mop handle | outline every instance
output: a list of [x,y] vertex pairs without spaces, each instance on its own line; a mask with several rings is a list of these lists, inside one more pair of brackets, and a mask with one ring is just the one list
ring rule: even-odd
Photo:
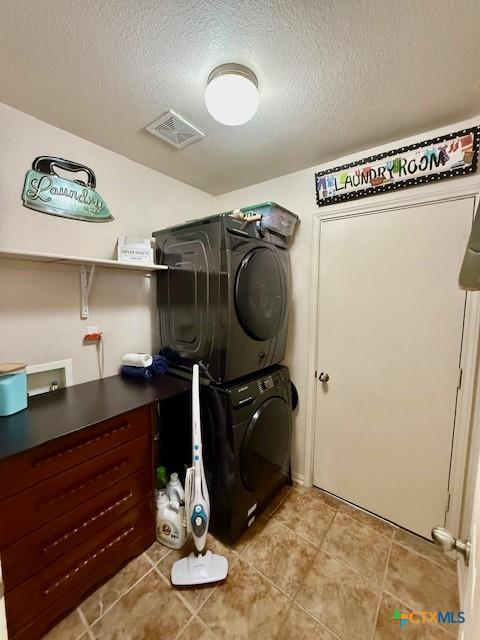
[[196,462],[199,463],[202,458],[202,441],[200,423],[200,412],[199,389],[199,368],[196,363],[193,367],[192,392],[192,432],[193,454],[193,459],[194,467]]

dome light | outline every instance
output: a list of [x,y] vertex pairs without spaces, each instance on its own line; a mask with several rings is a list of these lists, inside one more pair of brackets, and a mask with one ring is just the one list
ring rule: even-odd
[[233,126],[244,124],[254,116],[258,108],[259,102],[258,82],[254,73],[248,68],[239,64],[224,64],[214,69],[209,76],[205,93],[205,104],[213,118],[224,125]]

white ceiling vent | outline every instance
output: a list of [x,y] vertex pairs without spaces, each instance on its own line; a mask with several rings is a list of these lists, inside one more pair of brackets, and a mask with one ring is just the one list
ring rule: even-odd
[[173,111],[171,110],[164,114],[158,119],[150,125],[146,127],[146,130],[177,148],[180,149],[204,137],[206,135],[196,127]]

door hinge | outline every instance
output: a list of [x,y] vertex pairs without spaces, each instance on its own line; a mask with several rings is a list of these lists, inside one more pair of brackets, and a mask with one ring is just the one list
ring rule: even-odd
[[449,511],[451,498],[451,494],[449,492],[447,493],[446,502],[445,513],[448,513]]
[[458,373],[458,377],[457,388],[460,389],[461,387],[462,380],[463,374],[463,369],[461,368],[460,367]]

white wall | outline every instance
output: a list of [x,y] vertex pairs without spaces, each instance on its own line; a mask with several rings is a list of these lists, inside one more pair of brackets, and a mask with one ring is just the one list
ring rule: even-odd
[[[0,248],[40,251],[106,258],[115,257],[116,237],[129,233],[151,235],[152,231],[193,218],[211,214],[214,210],[214,197],[207,194],[0,103]],[[80,320],[79,269],[74,267],[15,261],[0,260],[0,361],[19,361],[31,364],[72,357],[75,384],[99,377],[96,346],[83,346],[82,341],[86,325],[98,325],[105,335],[105,376],[117,373],[121,355],[126,351],[148,351],[158,347],[155,288],[150,286],[150,280],[141,274],[114,270],[100,270],[95,278],[90,302],[91,312],[88,320]],[[91,167],[96,174],[98,191],[106,201],[115,219],[107,223],[87,223],[44,214],[22,207],[21,196],[25,174],[38,155],[51,155],[73,160]]]
[[[3,143],[0,158],[0,248],[47,251],[106,258],[114,257],[116,238],[124,233],[145,233],[193,218],[273,199],[298,214],[302,219],[291,247],[292,279],[292,298],[289,338],[286,360],[300,395],[300,405],[296,423],[293,458],[294,473],[301,476],[304,468],[306,395],[308,358],[311,261],[311,239],[313,215],[319,211],[315,198],[314,173],[318,170],[364,157],[387,149],[476,124],[480,117],[338,159],[334,161],[222,195],[216,198],[131,161],[123,157],[0,103],[0,139]],[[72,357],[75,383],[98,378],[96,346],[82,346],[82,339],[86,324],[96,324],[105,332],[105,376],[116,373],[121,354],[128,350],[147,351],[158,346],[158,330],[155,295],[147,278],[137,274],[104,270],[97,273],[91,297],[91,314],[88,321],[80,320],[79,277],[77,268],[63,266],[0,260],[0,361],[24,361],[30,364]],[[35,212],[23,207],[20,199],[25,175],[37,155],[55,155],[74,160],[91,167],[96,173],[98,190],[109,206],[115,218],[114,222],[99,224],[73,221]],[[378,204],[383,196],[368,199]]]
[[[224,211],[270,200],[274,201],[291,210],[300,216],[301,222],[297,229],[291,248],[292,282],[292,297],[291,314],[286,362],[290,369],[292,379],[298,388],[300,401],[295,428],[292,465],[294,474],[301,479],[303,475],[305,451],[305,429],[307,376],[314,373],[307,371],[308,358],[310,343],[309,326],[312,240],[313,216],[321,210],[316,203],[314,175],[316,171],[346,163],[390,149],[423,140],[480,123],[480,117],[408,138],[339,158],[330,162],[221,195],[216,198],[216,210]],[[377,206],[381,201],[382,195],[363,200],[374,202]],[[385,196],[391,199],[394,191]]]

